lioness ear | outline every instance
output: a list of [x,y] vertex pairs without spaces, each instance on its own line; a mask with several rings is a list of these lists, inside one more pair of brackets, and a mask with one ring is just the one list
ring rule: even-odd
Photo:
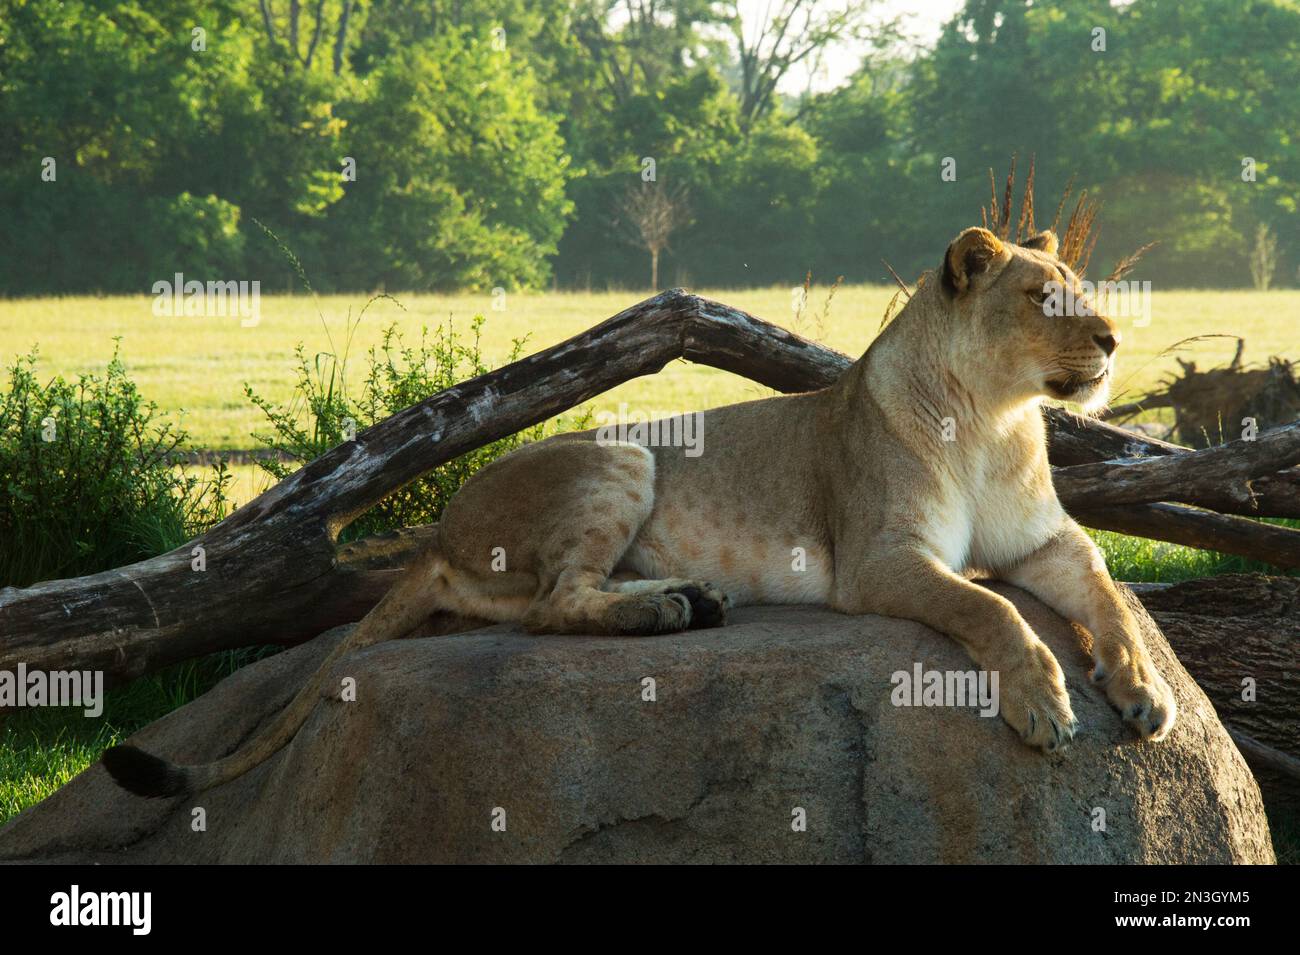
[[1052,230],[1045,230],[1021,244],[1023,248],[1042,251],[1050,255],[1056,255],[1059,245],[1058,238]]
[[996,264],[1005,265],[1010,255],[1003,242],[987,229],[973,226],[965,230],[954,239],[946,252],[942,277],[943,287],[952,295],[962,294],[967,289],[974,278]]

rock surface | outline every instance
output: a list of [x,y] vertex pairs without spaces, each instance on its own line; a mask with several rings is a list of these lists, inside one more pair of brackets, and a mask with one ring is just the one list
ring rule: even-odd
[[[1028,749],[1002,721],[966,708],[895,707],[890,701],[894,671],[972,669],[959,646],[918,624],[872,616],[848,617],[809,607],[736,610],[726,628],[650,638],[530,637],[502,625],[458,635],[400,641],[373,647],[338,664],[335,675],[357,680],[357,701],[322,700],[294,742],[245,778],[194,797],[151,802],[119,791],[99,764],[0,830],[0,860],[83,862],[531,862],[1261,863],[1275,861],[1258,787],[1205,697],[1148,621],[1148,644],[1178,697],[1181,721],[1163,744],[1139,744],[1087,678],[1088,660],[1070,627],[1014,589],[997,587],[1014,600],[1061,661],[1081,728],[1072,748],[1050,757]],[[229,752],[276,712],[346,628],[239,671],[207,695],[138,733],[132,742],[169,757],[195,763]],[[791,829],[798,807],[806,811],[806,832]],[[197,807],[203,808],[207,831],[193,831]],[[646,677],[653,678],[655,702],[643,701]],[[504,809],[505,832],[491,824]]]

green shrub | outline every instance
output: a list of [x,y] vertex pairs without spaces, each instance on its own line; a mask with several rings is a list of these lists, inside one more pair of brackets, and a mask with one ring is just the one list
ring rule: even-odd
[[146,403],[129,377],[116,347],[104,376],[85,375],[73,384],[58,376],[43,386],[35,376],[36,350],[18,359],[8,370],[8,387],[0,396],[0,566],[0,586],[23,586],[42,580],[79,576],[127,564],[174,549],[226,516],[226,487],[230,479],[222,463],[211,481],[201,481],[177,465],[177,450],[187,436],[158,415],[155,403]]
[[[279,480],[345,441],[350,429],[355,433],[464,380],[490,371],[481,354],[480,342],[483,317],[473,318],[469,339],[462,338],[451,323],[431,331],[423,327],[418,345],[406,345],[394,324],[384,331],[381,345],[368,351],[366,375],[358,396],[349,396],[346,385],[347,354],[318,353],[310,360],[301,344],[297,348],[297,378],[292,399],[284,406],[260,397],[246,384],[245,394],[265,413],[273,431],[253,436],[279,456],[259,460],[260,466]],[[455,491],[478,469],[527,441],[542,439],[550,430],[543,423],[469,452],[444,464],[385,498],[346,529],[341,539],[350,540],[397,528],[435,522]],[[509,361],[520,358],[526,339],[513,340]],[[584,412],[572,425],[585,428],[590,414]]]

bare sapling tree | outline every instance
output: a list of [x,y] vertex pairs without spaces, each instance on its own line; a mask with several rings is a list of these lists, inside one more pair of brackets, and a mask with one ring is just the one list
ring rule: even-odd
[[1255,243],[1250,255],[1250,268],[1255,289],[1261,291],[1267,291],[1271,284],[1277,261],[1277,241],[1275,235],[1267,224],[1261,222],[1256,229]]
[[645,181],[629,187],[620,199],[615,226],[621,225],[635,245],[649,252],[651,261],[650,282],[651,290],[659,290],[659,266],[661,253],[668,248],[671,235],[692,223],[687,190],[684,186],[666,187],[655,181]]

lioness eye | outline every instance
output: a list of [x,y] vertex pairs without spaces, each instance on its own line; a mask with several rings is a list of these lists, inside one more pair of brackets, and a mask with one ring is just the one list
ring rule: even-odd
[[1042,288],[1030,288],[1026,293],[1029,297],[1036,305],[1040,305],[1044,304],[1047,298],[1047,294]]

